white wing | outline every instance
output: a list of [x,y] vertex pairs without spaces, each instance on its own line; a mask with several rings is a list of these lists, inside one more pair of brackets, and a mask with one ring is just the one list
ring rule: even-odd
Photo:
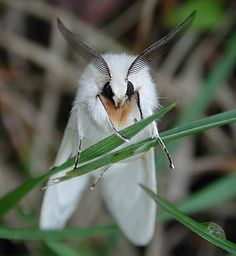
[[154,230],[155,224],[156,206],[153,200],[143,191],[139,185],[140,182],[152,190],[156,192],[156,179],[154,161],[154,151],[153,149],[137,160],[126,163],[116,164],[111,166],[108,171],[110,175],[104,175],[101,185],[104,198],[109,209],[112,213],[123,232],[135,245],[146,245],[151,240]]
[[[45,193],[41,210],[40,221],[40,228],[45,229],[57,229],[62,228],[75,209],[82,195],[84,189],[88,182],[89,175],[84,175],[81,177],[76,178],[51,186],[49,186],[45,192]],[[75,130],[71,128],[70,124],[71,118],[66,128],[60,148],[55,161],[54,165],[57,166],[67,161],[69,158],[77,153],[78,134]],[[64,175],[69,169],[66,169],[51,177],[51,179]]]

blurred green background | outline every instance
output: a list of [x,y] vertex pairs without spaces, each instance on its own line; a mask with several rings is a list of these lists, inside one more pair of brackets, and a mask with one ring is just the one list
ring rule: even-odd
[[[84,63],[66,43],[58,31],[55,18],[58,17],[87,43],[102,52],[127,52],[138,53],[166,34],[175,26],[186,18],[193,10],[197,10],[197,16],[189,33],[152,66],[153,79],[157,82],[161,105],[165,106],[177,100],[177,107],[163,118],[159,124],[161,131],[204,117],[236,108],[236,2],[232,0],[148,0],[138,1],[126,0],[89,0],[85,1],[59,0],[44,1],[30,0],[0,0],[0,193],[1,197],[28,179],[45,173],[53,162],[68,119],[77,85],[76,81],[81,73]],[[102,201],[98,186],[95,193],[88,189],[77,211],[69,222],[68,227],[92,228],[86,237],[48,241],[24,239],[24,229],[37,228],[41,201],[43,193],[39,187],[33,190],[0,220],[0,256],[15,255],[76,255],[179,256],[192,255],[215,256],[226,255],[226,253],[200,238],[177,222],[172,220],[163,222],[163,214],[158,214],[156,231],[152,241],[145,249],[132,246],[113,225],[98,233],[94,227],[112,224],[113,220]],[[179,204],[198,221],[214,221],[222,226],[229,240],[236,242],[236,179],[234,173],[236,169],[236,123],[219,128],[215,128],[180,141],[169,144],[176,167],[176,172],[170,172],[162,158],[163,153],[158,149],[156,159],[158,179],[158,192],[173,203]],[[18,228],[17,236],[11,228]]]

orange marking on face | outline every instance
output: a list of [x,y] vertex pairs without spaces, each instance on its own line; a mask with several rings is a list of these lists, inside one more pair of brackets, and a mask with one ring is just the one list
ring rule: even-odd
[[128,120],[128,116],[131,111],[132,111],[133,105],[134,104],[132,100],[127,100],[129,101],[125,102],[123,106],[118,108],[115,107],[114,104],[107,99],[103,97],[102,100],[102,101],[107,112],[113,124],[119,127],[119,128],[122,127],[126,126]]

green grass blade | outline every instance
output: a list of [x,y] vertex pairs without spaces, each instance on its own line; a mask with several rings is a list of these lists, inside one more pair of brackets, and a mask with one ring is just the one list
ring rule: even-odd
[[[234,122],[236,119],[236,110],[230,111],[196,121],[178,128],[169,131],[161,134],[162,138],[167,141],[168,140],[172,140],[191,135],[194,133],[200,132],[210,128]],[[40,185],[44,182],[53,174],[60,171],[70,160],[61,166],[54,169],[54,170],[43,175],[29,180],[24,183],[17,188],[11,191],[0,199],[0,219],[12,208],[28,193],[35,187]],[[81,173],[75,170],[73,175],[80,175],[89,171],[92,171],[93,168],[98,168],[107,164],[122,160],[130,156],[138,153],[143,152],[156,145],[156,140],[146,140],[139,143],[132,145],[121,150],[105,156],[97,160],[93,161],[86,165],[80,168]]]
[[[236,244],[232,242],[225,239],[222,235],[223,231],[221,230],[219,226],[213,223],[208,223],[208,225],[201,223],[199,223],[189,217],[179,210],[173,205],[164,199],[147,188],[145,186],[141,185],[141,186],[151,198],[152,198],[163,208],[177,220],[185,226],[206,240],[227,251],[231,253],[236,253]],[[215,230],[209,230],[209,227],[217,227],[217,231],[219,231],[221,235],[220,237],[217,236]]]
[[39,176],[35,178],[30,179],[26,181],[15,189],[9,192],[0,199],[0,219],[10,210],[15,206],[16,206],[19,201],[27,194],[37,186],[41,185],[42,184],[49,178],[50,174],[51,173],[48,173],[41,176]]
[[[17,188],[11,191],[0,199],[0,219],[12,208],[28,193],[34,188],[38,186],[47,181],[47,180],[52,174],[60,171],[67,167],[73,166],[74,162],[74,157],[65,163],[58,167],[54,168],[51,172],[47,172],[47,173],[43,175],[29,180],[24,183]],[[81,154],[81,163],[92,159],[92,158],[111,151],[123,143],[125,143],[121,139],[116,136],[111,135],[85,150]],[[148,125],[153,121],[163,116],[175,106],[175,102],[162,109],[156,112],[152,115],[146,118],[129,127],[122,130],[121,132],[125,137],[131,138]]]
[[[86,149],[81,152],[80,163],[83,163],[110,152],[124,143],[124,141],[120,138],[113,134],[113,135],[109,136],[98,142]],[[121,134],[125,137],[130,139],[133,137],[147,126],[152,122],[162,117],[177,105],[173,103],[165,107],[155,112],[155,113],[148,117],[120,131]],[[60,170],[73,166],[75,161],[75,157],[74,157],[70,159],[65,163],[60,166],[55,167],[51,170],[53,171],[55,168],[57,171]]]
[[129,146],[125,148],[103,156],[97,160],[91,162],[81,166],[78,168],[74,170],[67,172],[66,175],[62,176],[58,178],[59,182],[71,179],[75,177],[83,175],[101,167],[119,162],[126,159],[139,154],[147,152],[150,148],[155,146],[157,144],[156,140],[152,139],[148,139],[143,141]]
[[81,254],[73,249],[66,245],[61,242],[54,240],[49,240],[51,241],[46,241],[45,244],[48,248],[59,256],[81,256]]
[[[232,174],[222,178],[206,187],[195,193],[188,199],[181,203],[177,204],[178,209],[182,210],[186,213],[190,214],[205,210],[218,205],[222,203],[232,199],[236,197],[236,171],[232,173]],[[164,211],[158,213],[157,220],[160,221],[166,221],[170,219],[171,215]]]
[[[81,154],[80,163],[85,162],[112,151],[113,150],[124,143],[124,141],[115,135],[111,135],[88,148],[84,150]],[[135,124],[124,129],[120,132],[123,136],[130,139],[133,137],[147,126],[152,122],[162,117],[177,105],[173,103],[157,111],[152,115],[136,123]]]
[[[101,167],[107,165],[115,163],[126,159],[132,156],[145,152],[158,144],[155,139],[148,139],[135,144],[129,146],[125,148],[107,155],[89,163],[81,166],[77,169],[69,172],[66,175],[59,178],[59,182],[67,180],[87,173],[93,170]],[[174,140],[195,134],[211,128],[213,127],[220,126],[236,121],[236,110],[230,111],[196,121],[178,128],[173,129],[167,132],[161,133],[162,139],[166,141]]]
[[78,228],[80,229],[75,228],[59,230],[43,230],[32,228],[12,228],[0,227],[0,238],[10,239],[17,240],[58,240],[66,238],[69,239],[74,239],[83,238],[101,235],[108,235],[113,234],[119,232],[118,226],[114,225],[107,225],[105,226],[101,226],[85,228]]
[[211,128],[216,127],[222,126],[236,121],[236,110],[233,110],[229,111],[218,114],[205,118],[195,121],[193,121],[189,123],[173,129],[161,133],[162,138],[166,141],[170,141],[179,139],[180,138],[192,135],[196,133],[202,132]]

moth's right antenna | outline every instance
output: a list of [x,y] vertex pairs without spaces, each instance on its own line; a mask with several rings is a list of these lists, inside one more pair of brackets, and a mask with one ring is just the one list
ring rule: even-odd
[[128,70],[127,77],[132,74],[138,73],[141,70],[162,54],[164,53],[166,49],[168,49],[181,38],[190,27],[196,15],[196,11],[193,11],[182,23],[175,28],[168,34],[164,37],[147,48],[137,56],[135,60],[133,61]]

